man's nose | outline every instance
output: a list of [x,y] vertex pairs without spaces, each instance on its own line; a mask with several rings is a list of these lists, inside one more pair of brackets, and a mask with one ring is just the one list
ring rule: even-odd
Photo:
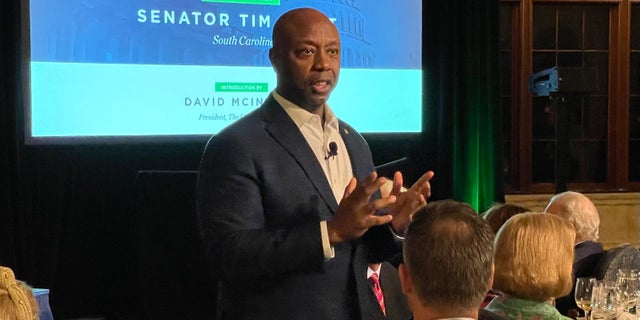
[[329,57],[327,53],[323,51],[317,51],[317,52],[314,58],[314,69],[323,70],[329,70],[330,68]]

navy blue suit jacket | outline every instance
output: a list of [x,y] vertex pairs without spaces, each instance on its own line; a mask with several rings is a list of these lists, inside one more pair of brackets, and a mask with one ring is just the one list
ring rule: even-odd
[[[320,235],[320,220],[330,220],[338,206],[321,166],[298,128],[278,103],[270,95],[262,106],[223,130],[208,142],[201,161],[198,185],[198,217],[205,248],[213,272],[222,282],[223,316],[227,319],[360,319],[370,313],[370,308],[376,307],[362,290],[366,288],[366,267],[372,252],[380,255],[396,253],[399,248],[387,226],[372,228],[360,239],[335,245],[335,258],[325,262]],[[351,127],[340,121],[340,132],[348,150],[354,174],[359,182],[374,170],[370,151],[364,139]]]
[[573,278],[573,286],[571,292],[566,296],[557,298],[555,302],[556,308],[562,315],[567,315],[571,309],[580,310],[576,304],[574,296],[576,279],[580,277],[595,277],[595,273],[594,268],[604,252],[602,244],[591,241],[586,241],[576,245],[574,249]]

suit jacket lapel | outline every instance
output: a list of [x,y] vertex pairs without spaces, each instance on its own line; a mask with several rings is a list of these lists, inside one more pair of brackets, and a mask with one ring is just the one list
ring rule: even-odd
[[[338,205],[323,170],[313,152],[293,121],[272,96],[269,96],[263,106],[262,111],[266,131],[283,146],[300,165],[307,175],[307,176],[323,199],[330,208],[332,213],[336,211]],[[330,217],[320,217],[324,219]]]
[[350,131],[352,130],[345,122],[340,121],[340,135],[341,135],[349,154],[353,174],[358,180],[358,182],[370,173],[366,169],[362,164],[361,157],[365,157],[358,152],[357,144],[356,140],[360,141],[360,137],[357,133]]

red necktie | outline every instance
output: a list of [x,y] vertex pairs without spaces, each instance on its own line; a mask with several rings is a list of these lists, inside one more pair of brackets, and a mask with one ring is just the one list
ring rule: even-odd
[[379,278],[377,273],[373,273],[369,278],[369,280],[372,286],[373,291],[375,295],[382,310],[383,314],[387,315],[386,314],[384,299],[383,293],[380,285]]

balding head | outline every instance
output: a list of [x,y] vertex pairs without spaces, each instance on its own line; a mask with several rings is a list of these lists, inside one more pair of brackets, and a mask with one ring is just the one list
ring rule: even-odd
[[567,191],[553,196],[546,208],[545,212],[560,216],[571,222],[576,230],[576,244],[585,241],[597,241],[599,236],[599,227],[600,221],[598,212],[592,201],[587,197],[579,192]]
[[291,38],[304,29],[312,28],[313,26],[322,25],[330,25],[335,31],[336,35],[338,34],[338,30],[328,17],[324,13],[312,8],[297,8],[289,11],[283,14],[276,22],[273,29],[272,40],[273,49],[278,50],[286,49],[287,48]]
[[415,213],[407,231],[403,247],[404,263],[400,267],[400,278],[408,303],[414,314],[427,314],[443,318],[464,316],[476,318],[479,307],[491,285],[493,270],[493,244],[494,234],[488,223],[480,217],[470,205],[452,200],[433,201]]

